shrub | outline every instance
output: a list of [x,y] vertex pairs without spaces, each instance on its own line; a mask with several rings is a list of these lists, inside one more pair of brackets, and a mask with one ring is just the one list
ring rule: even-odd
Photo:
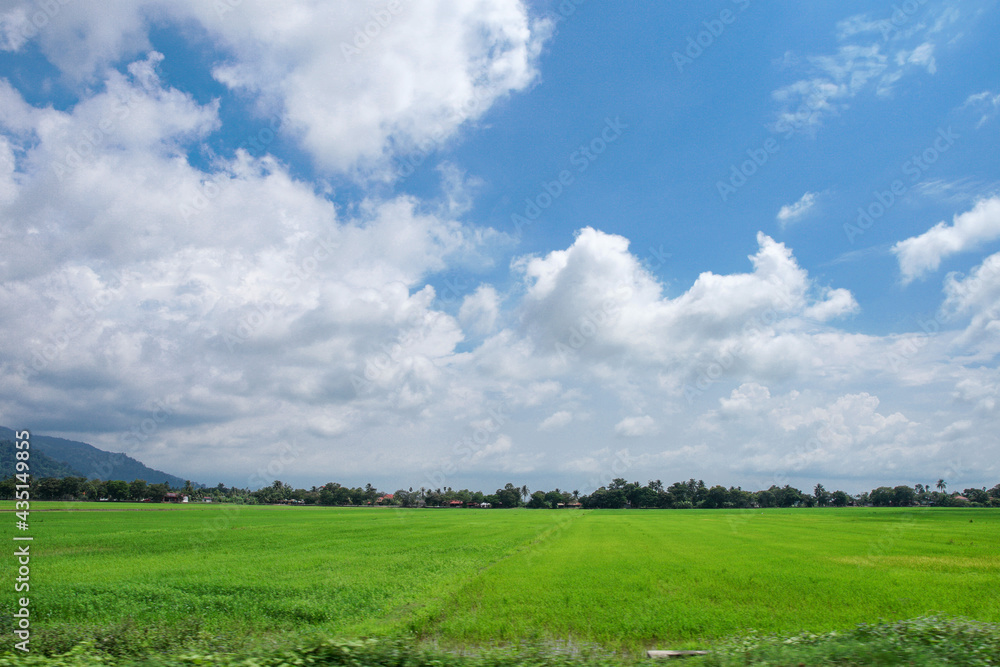
[[819,634],[805,633],[786,637],[776,636],[762,637],[752,634],[724,642],[715,648],[713,655],[706,657],[700,664],[722,667],[740,665],[845,665],[896,665],[977,667],[1000,665],[1000,624],[983,623],[966,619],[930,616],[902,621],[860,625],[850,631]]

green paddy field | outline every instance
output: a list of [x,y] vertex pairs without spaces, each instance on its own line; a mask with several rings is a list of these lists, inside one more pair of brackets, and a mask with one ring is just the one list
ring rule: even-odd
[[[170,634],[172,627],[203,634],[262,638],[314,634],[340,637],[406,636],[448,647],[479,647],[531,640],[591,645],[635,655],[650,647],[696,648],[714,640],[753,631],[764,633],[828,632],[867,622],[913,618],[934,613],[1000,622],[1000,511],[978,509],[843,509],[638,511],[420,510],[205,505],[172,507],[122,503],[32,503],[31,622],[40,642],[64,636],[83,637],[123,626]],[[13,511],[0,512],[9,545],[15,532]],[[12,555],[0,560],[8,582],[13,581],[16,562]]]

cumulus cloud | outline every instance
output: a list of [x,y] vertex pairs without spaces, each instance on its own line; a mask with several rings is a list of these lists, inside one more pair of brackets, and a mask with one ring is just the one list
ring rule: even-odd
[[491,333],[494,329],[499,312],[500,299],[498,294],[492,286],[485,285],[479,287],[476,291],[464,298],[459,313],[458,318],[464,328],[476,335],[483,335]]
[[954,316],[969,316],[970,322],[958,342],[972,347],[989,358],[1000,352],[1000,252],[988,257],[965,278],[951,273],[947,278],[945,285],[946,300],[943,305],[944,311]]
[[938,269],[942,260],[952,255],[974,249],[986,243],[1000,238],[1000,196],[981,200],[970,210],[954,216],[951,226],[942,221],[923,234],[896,243],[891,250],[897,257],[904,284],[921,277],[927,273]]
[[850,291],[842,288],[832,289],[827,287],[824,291],[824,298],[805,309],[804,314],[805,316],[822,322],[858,312],[861,308]]
[[[13,392],[0,398],[2,412],[39,420],[55,404],[66,406],[59,418],[45,418],[50,429],[103,430],[108,447],[143,457],[171,456],[164,443],[185,441],[184,429],[200,427],[201,438],[227,444],[204,452],[198,464],[206,469],[267,459],[268,440],[281,438],[293,422],[319,437],[338,439],[369,424],[414,419],[431,405],[450,406],[459,401],[442,365],[464,336],[457,320],[434,309],[435,293],[423,279],[478,249],[483,235],[441,214],[423,212],[414,198],[368,199],[348,217],[339,216],[331,202],[270,157],[239,152],[207,173],[189,164],[185,148],[205,137],[219,123],[216,103],[201,104],[161,82],[156,70],[162,56],[152,53],[126,68],[127,74],[111,73],[101,91],[65,111],[32,107],[7,85],[0,125],[5,131],[0,187],[5,252],[0,261],[0,307],[26,315],[7,324],[1,366]],[[170,425],[163,425],[155,443],[136,440],[128,430],[156,405],[169,405]],[[483,289],[475,316],[476,326],[490,326],[492,291]],[[244,446],[239,457],[226,452],[233,446]]]
[[720,398],[720,413],[729,415],[742,413],[759,409],[759,406],[770,401],[771,395],[768,387],[755,383],[746,383],[733,390],[729,398]]
[[720,276],[710,272],[702,273],[688,289],[674,298],[665,297],[661,286],[629,251],[627,239],[588,228],[581,231],[570,249],[552,252],[544,257],[523,258],[514,264],[528,285],[522,304],[522,328],[533,344],[534,356],[552,359],[553,369],[562,367],[602,373],[609,364],[661,369],[661,383],[680,389],[720,358],[735,358],[727,373],[760,363],[775,370],[779,331],[805,330],[804,317],[821,322],[857,311],[857,304],[848,290],[816,287],[795,260],[790,249],[763,234],[758,235],[758,251],[749,257],[753,272]]
[[[282,466],[303,477],[333,456],[346,461],[343,474],[368,470],[407,471],[435,465],[428,474],[452,475],[491,471],[531,473],[562,459],[562,472],[592,472],[608,462],[595,452],[602,437],[570,442],[558,436],[582,412],[591,413],[596,432],[631,439],[657,434],[664,452],[634,452],[630,466],[700,465],[738,455],[727,443],[771,443],[780,434],[808,432],[827,390],[891,375],[922,386],[936,382],[955,387],[957,369],[938,359],[934,342],[912,352],[914,338],[881,339],[844,333],[816,324],[856,306],[847,290],[815,286],[787,247],[761,234],[747,274],[704,274],[674,299],[643,268],[622,237],[584,229],[569,248],[515,262],[515,277],[522,280],[519,323],[492,333],[466,353],[455,351],[469,327],[494,313],[494,288],[485,285],[470,296],[457,319],[435,309],[436,296],[421,278],[467,241],[463,227],[418,212],[405,198],[383,202],[356,219],[342,219],[311,192],[277,171],[242,172],[248,191],[271,188],[287,228],[273,239],[265,236],[244,248],[204,240],[146,258],[138,255],[118,275],[68,260],[37,276],[24,275],[0,286],[0,308],[30,316],[4,325],[8,356],[0,361],[8,381],[0,398],[0,412],[41,419],[54,403],[62,407],[54,426],[110,434],[104,444],[169,468],[191,442],[204,443],[189,474],[221,468],[248,475],[274,456],[278,442],[299,448]],[[123,436],[161,403],[171,415],[155,437],[143,443]],[[820,398],[795,401],[770,389],[773,383],[811,386]],[[721,391],[727,397],[710,416],[695,424],[696,409]],[[782,464],[762,450],[749,452],[759,463],[734,475]],[[975,305],[989,300],[965,282],[955,296]],[[407,244],[391,250],[377,243],[389,233],[409,233]],[[734,429],[731,438],[687,442],[703,431]],[[544,451],[518,448],[541,431],[548,434]],[[785,402],[799,406],[779,419],[770,413]],[[371,432],[403,447],[372,446]],[[215,198],[203,213],[222,215]]]
[[[334,196],[325,180],[307,181],[265,147],[216,154],[225,103],[181,91],[148,39],[149,26],[173,21],[203,32],[219,47],[208,64],[215,77],[261,115],[256,126],[298,141],[324,175],[391,180],[395,166],[447,143],[505,96],[531,86],[548,27],[515,0],[415,0],[361,40],[380,3],[223,3],[142,1],[109,7],[68,3],[39,34],[27,38],[18,27],[33,2],[14,0],[0,12],[0,47],[17,51],[33,38],[78,98],[60,106],[39,103],[0,80],[0,304],[2,337],[0,415],[138,457],[146,463],[200,480],[226,470],[228,484],[270,483],[266,475],[312,484],[318,471],[353,477],[379,471],[398,480],[422,469],[439,485],[465,474],[585,473],[599,486],[603,472],[717,465],[749,457],[756,472],[782,463],[779,453],[831,423],[836,453],[909,447],[921,456],[939,434],[972,452],[984,450],[974,433],[995,433],[996,372],[964,365],[965,358],[983,359],[996,337],[994,258],[968,276],[948,277],[946,312],[971,321],[966,331],[873,336],[849,333],[830,324],[860,309],[850,290],[816,282],[789,247],[762,233],[746,239],[747,268],[723,274],[706,269],[688,284],[663,283],[630,251],[628,238],[585,226],[566,247],[514,260],[501,288],[482,284],[456,308],[442,309],[435,276],[487,260],[500,235],[465,221],[480,183],[453,164],[440,166],[441,195],[416,198],[367,181],[360,197]],[[898,66],[885,50],[858,47],[812,61],[818,72],[784,101],[814,93],[833,110]],[[975,413],[958,426],[925,410],[881,407],[901,402],[927,409],[906,388],[942,387]],[[928,66],[916,42],[893,45],[891,53],[908,50],[906,67]],[[636,452],[613,452],[605,445],[617,434]],[[787,216],[804,215],[813,201],[803,198]],[[913,414],[926,415],[927,429],[912,428]],[[816,455],[817,470],[839,470]],[[156,415],[154,432],[135,430]]]
[[4,35],[5,50],[21,50],[30,40],[37,40],[44,55],[68,77],[77,81],[88,81],[97,73],[122,58],[130,58],[150,48],[147,31],[150,11],[154,3],[145,1],[92,4],[88,3],[59,3],[42,7],[28,0],[12,0],[6,3],[6,12],[0,16],[0,34]]
[[747,383],[734,390],[729,398],[719,398],[719,408],[705,413],[699,425],[716,437],[735,436],[738,432],[745,443],[740,454],[728,465],[759,477],[761,486],[768,486],[767,476],[779,477],[786,473],[814,474],[821,469],[832,475],[848,475],[869,467],[889,474],[909,468],[914,462],[914,457],[928,458],[936,454],[936,445],[916,444],[919,425],[897,412],[886,414],[879,410],[881,400],[868,393],[846,394],[828,401],[796,391],[773,396],[766,386],[755,383]]
[[322,169],[338,171],[361,169],[367,175],[392,179],[392,158],[416,152],[426,153],[449,138],[462,126],[479,118],[499,99],[529,86],[537,76],[536,59],[552,28],[546,21],[532,20],[521,0],[412,0],[394,5],[399,11],[390,11],[384,2],[320,3],[310,0],[297,0],[277,6],[264,0],[247,0],[238,4],[208,3],[198,0],[142,0],[126,3],[61,3],[42,30],[24,30],[24,18],[38,10],[29,0],[15,0],[0,23],[0,32],[10,50],[23,48],[22,34],[36,34],[43,52],[67,76],[85,83],[103,75],[104,69],[122,58],[131,58],[149,48],[148,30],[153,23],[169,19],[181,24],[193,23],[216,40],[227,55],[214,64],[213,77],[233,91],[253,97],[263,118],[279,114],[283,131],[294,137]]

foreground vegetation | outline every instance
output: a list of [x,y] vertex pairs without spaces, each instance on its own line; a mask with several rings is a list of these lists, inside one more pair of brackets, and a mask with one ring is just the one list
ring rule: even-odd
[[474,511],[206,505],[184,506],[114,503],[71,505],[32,504],[32,647],[35,653],[63,653],[88,640],[115,654],[197,651],[246,653],[311,645],[323,637],[379,637],[433,644],[447,650],[561,642],[637,657],[647,648],[697,648],[745,633],[830,633],[880,619],[895,621],[936,613],[1000,623],[1000,513],[987,509],[826,509],[659,512],[625,511]]
[[[240,651],[220,650],[204,640],[183,651],[172,650],[150,651],[148,647],[133,647],[131,651],[110,650],[98,640],[88,640],[57,656],[0,654],[0,666],[83,667],[108,664],[131,665],[137,667],[207,665],[251,667],[287,667],[291,665],[337,665],[349,667],[613,667],[636,664],[641,658],[611,654],[590,646],[575,646],[563,643],[528,643],[470,651],[447,650],[431,644],[398,638],[386,638],[348,641],[319,638],[278,646],[258,646]],[[713,667],[808,665],[871,666],[907,665],[921,667],[939,666],[972,667],[1000,665],[1000,626],[957,618],[924,617],[895,623],[863,624],[839,633],[758,636],[750,633],[712,644],[708,656],[690,658],[683,664]]]

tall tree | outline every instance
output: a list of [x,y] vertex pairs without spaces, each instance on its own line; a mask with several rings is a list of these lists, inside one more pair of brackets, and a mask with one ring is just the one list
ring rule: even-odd
[[708,492],[702,507],[709,509],[722,508],[728,501],[729,495],[727,489],[720,485],[714,485]]
[[139,501],[143,500],[146,496],[148,485],[145,480],[137,479],[129,484],[129,495],[132,500]]
[[521,503],[521,489],[508,482],[503,488],[496,491],[496,495],[500,504],[504,508],[510,508],[519,507]]
[[153,501],[155,503],[162,503],[167,494],[170,490],[170,485],[165,482],[161,482],[160,484],[149,484],[149,496]]
[[546,501],[546,494],[542,491],[539,490],[534,492],[531,497],[526,506],[532,509],[550,508],[551,507]]
[[915,493],[913,488],[905,485],[900,485],[893,488],[893,504],[898,507],[908,507],[913,505],[915,498]]
[[894,498],[894,492],[892,488],[884,486],[872,490],[869,496],[870,502],[875,506],[882,507],[892,505]]
[[108,496],[113,500],[119,501],[127,498],[129,491],[129,484],[121,480],[112,480],[107,482],[107,488]]

